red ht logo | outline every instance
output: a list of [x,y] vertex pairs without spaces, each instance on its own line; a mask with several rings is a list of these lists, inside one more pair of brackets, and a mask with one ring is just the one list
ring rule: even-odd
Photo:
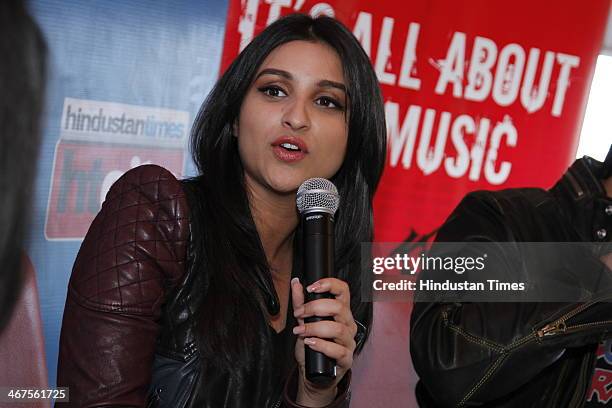
[[182,174],[184,150],[176,148],[154,148],[130,146],[115,144],[103,144],[60,139],[56,147],[55,160],[48,203],[45,230],[45,237],[50,240],[79,240],[84,237],[93,219],[99,210],[109,188],[124,172],[139,165],[149,163],[159,164],[177,175]]

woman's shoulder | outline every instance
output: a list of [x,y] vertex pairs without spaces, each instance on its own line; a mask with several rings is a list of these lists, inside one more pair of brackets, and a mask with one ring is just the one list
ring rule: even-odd
[[181,183],[170,171],[158,165],[148,164],[133,168],[123,174],[111,187],[106,197],[106,201],[113,200],[119,197],[127,194],[142,195],[152,201],[177,197],[184,196],[184,194]]
[[128,171],[111,186],[100,211],[90,226],[75,261],[69,286],[69,294],[85,306],[108,311],[157,315],[160,302],[165,291],[180,280],[185,271],[187,249],[190,237],[189,218],[189,208],[182,183],[168,170],[156,165],[143,165]]

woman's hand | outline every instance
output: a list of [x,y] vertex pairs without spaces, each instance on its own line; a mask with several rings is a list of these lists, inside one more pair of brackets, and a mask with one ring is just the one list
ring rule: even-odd
[[[318,281],[306,288],[308,292],[317,293],[330,292],[335,298],[329,299],[318,299],[304,304],[303,286],[297,277],[291,280],[291,291],[294,314],[298,321],[298,325],[292,331],[298,335],[295,351],[295,355],[299,368],[298,394],[296,402],[302,405],[319,407],[327,405],[333,401],[336,395],[336,386],[348,370],[352,367],[353,355],[356,345],[354,338],[357,332],[357,327],[350,308],[350,292],[347,283],[335,278],[325,278]],[[327,386],[323,386],[312,383],[305,378],[305,357],[304,348],[305,344],[312,349],[321,353],[337,361],[337,373],[336,380]],[[312,316],[331,317],[334,320],[305,323],[304,318]]]

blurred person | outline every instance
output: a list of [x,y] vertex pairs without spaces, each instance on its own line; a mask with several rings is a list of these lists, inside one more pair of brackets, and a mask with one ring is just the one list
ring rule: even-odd
[[40,118],[43,107],[45,82],[46,45],[40,30],[28,13],[23,1],[15,0],[0,1],[0,53],[3,57],[0,66],[0,266],[0,332],[8,324],[14,304],[19,297],[21,285],[22,251],[23,241],[28,228],[30,204],[38,154],[40,135]]
[[[463,302],[415,303],[411,319],[410,349],[413,362],[420,379],[416,389],[417,401],[422,408],[468,406],[491,407],[605,407],[611,396],[600,394],[601,400],[593,397],[591,383],[602,393],[608,394],[612,385],[612,375],[604,385],[601,374],[612,370],[612,364],[598,357],[597,350],[601,342],[612,337],[612,295],[589,303],[543,302]],[[586,156],[575,161],[557,183],[549,190],[526,188],[472,192],[465,197],[442,226],[436,237],[436,242],[468,242],[475,248],[481,243],[530,242],[596,243],[597,254],[587,253],[588,259],[580,258],[578,266],[549,264],[538,270],[528,268],[530,264],[502,253],[495,256],[501,276],[527,276],[536,280],[547,273],[585,293],[610,295],[612,260],[609,245],[612,241],[612,147],[603,163]]]

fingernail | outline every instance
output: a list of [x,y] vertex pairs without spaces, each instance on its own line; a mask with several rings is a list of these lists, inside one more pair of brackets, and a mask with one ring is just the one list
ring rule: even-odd
[[291,279],[291,285],[296,284],[294,283],[298,283],[300,282],[298,277],[295,277]]
[[320,288],[321,288],[321,284],[317,282],[316,282],[311,285],[307,287],[307,292],[312,293],[310,292],[314,292]]
[[315,345],[316,343],[317,342],[313,339],[311,338],[307,338],[305,339],[304,340],[304,344],[309,345]]
[[305,332],[305,326],[300,325],[293,328],[293,333],[296,334],[301,334]]
[[304,311],[303,307],[301,307],[297,308],[294,312],[294,317],[298,317],[302,315],[304,312]]

